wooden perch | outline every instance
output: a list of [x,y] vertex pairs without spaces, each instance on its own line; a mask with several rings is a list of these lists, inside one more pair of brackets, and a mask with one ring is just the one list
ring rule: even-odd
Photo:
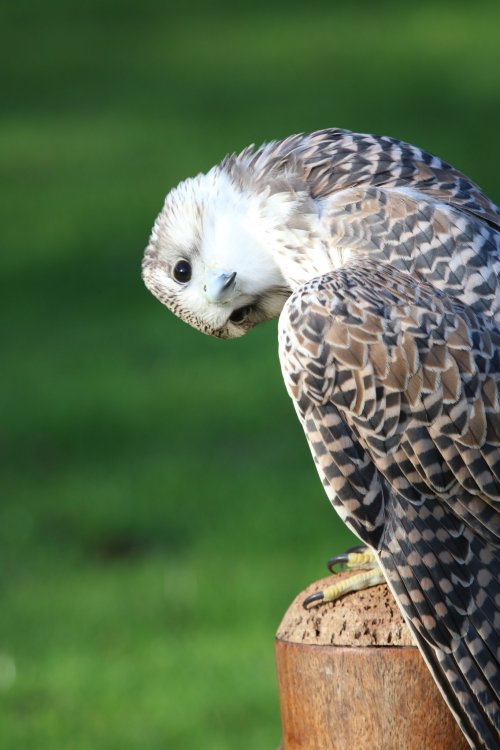
[[387,586],[381,585],[359,592],[352,593],[337,601],[307,611],[301,606],[305,597],[323,589],[334,581],[330,576],[313,584],[296,598],[285,615],[276,635],[275,647],[283,736],[282,750],[459,750],[468,750],[468,746],[412,639],[411,635]]

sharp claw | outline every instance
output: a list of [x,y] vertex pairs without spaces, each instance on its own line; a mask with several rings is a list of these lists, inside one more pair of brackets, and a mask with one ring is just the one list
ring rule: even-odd
[[339,555],[333,557],[328,560],[327,565],[329,570],[333,575],[336,571],[334,569],[336,564],[347,564],[349,559],[349,555],[353,553],[357,553],[361,552],[365,549],[365,545],[358,545],[348,549],[343,553]]
[[318,602],[323,602],[324,597],[324,593],[325,592],[322,591],[315,593],[308,596],[303,602],[303,606],[307,611],[309,605],[313,602],[317,601]]
[[334,568],[338,564],[345,564],[348,562],[348,558],[349,552],[345,552],[345,553],[335,556],[329,559],[327,563],[327,567],[332,574],[336,572]]

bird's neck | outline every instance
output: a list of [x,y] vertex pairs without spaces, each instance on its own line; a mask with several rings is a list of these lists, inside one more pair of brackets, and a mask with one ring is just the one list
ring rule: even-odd
[[268,233],[268,242],[267,246],[273,262],[280,270],[282,275],[292,292],[311,279],[328,272],[342,265],[346,259],[341,250],[333,247],[324,222],[322,222],[318,206],[309,198],[291,209],[287,217],[279,224],[274,225]]
[[[275,191],[271,182],[261,190],[239,197],[239,206],[244,208],[237,215],[234,234],[243,245],[247,244],[252,261],[276,284],[278,274],[292,292],[311,279],[342,265],[345,260],[340,250],[332,246],[327,223],[322,216],[322,202],[315,201],[306,190],[281,188]],[[226,244],[230,248],[235,246],[235,241]]]

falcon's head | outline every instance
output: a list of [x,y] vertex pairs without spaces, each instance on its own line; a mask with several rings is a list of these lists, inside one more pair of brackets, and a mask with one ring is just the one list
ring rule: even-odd
[[296,208],[297,194],[292,191],[274,188],[270,182],[263,187],[230,173],[221,164],[207,173],[184,181],[168,194],[164,206],[155,223],[143,262],[143,279],[149,290],[178,317],[204,333],[222,338],[232,338],[240,336],[260,322],[278,316],[291,290],[275,260],[273,251],[283,239],[281,235],[288,219]]

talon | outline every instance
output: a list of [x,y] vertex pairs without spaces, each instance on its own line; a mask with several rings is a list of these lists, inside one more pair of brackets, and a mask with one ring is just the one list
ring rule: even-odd
[[306,608],[306,611],[309,607],[308,605],[312,603],[318,601],[316,602],[322,603],[324,599],[324,593],[325,592],[321,591],[310,595],[305,599],[304,600],[302,604],[305,610]]
[[346,551],[345,553],[335,556],[329,559],[327,563],[327,567],[332,574],[336,573],[335,569],[335,565],[340,564],[347,564],[348,562],[349,551]]
[[336,572],[334,569],[336,564],[344,564],[350,566],[351,556],[366,553],[367,547],[364,545],[358,545],[347,549],[344,553],[335,556],[329,559],[327,563],[328,568],[332,574]]
[[333,557],[329,559],[327,564],[328,568],[332,574],[338,573],[335,569],[335,565],[340,564],[344,564],[347,570],[364,569],[369,569],[377,566],[377,561],[374,551],[366,546],[362,545],[353,547],[347,550],[342,554]]

